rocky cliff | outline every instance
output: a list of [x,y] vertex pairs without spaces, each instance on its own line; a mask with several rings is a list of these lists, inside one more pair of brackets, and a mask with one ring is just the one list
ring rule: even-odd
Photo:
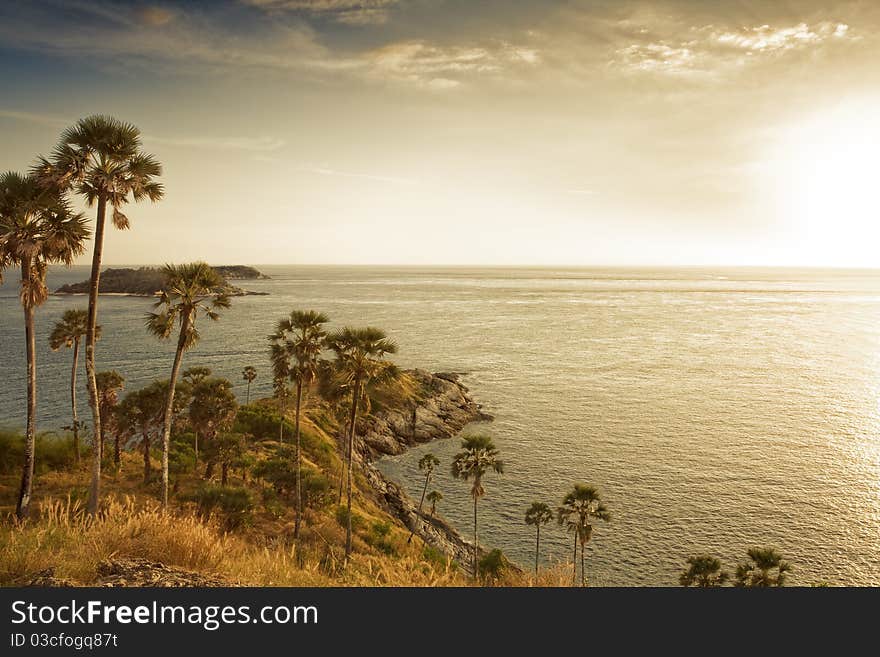
[[493,419],[471,397],[467,387],[461,383],[459,375],[454,373],[432,373],[417,369],[406,372],[419,384],[423,392],[418,401],[407,408],[387,409],[375,413],[357,439],[356,445],[367,479],[385,507],[409,529],[430,545],[450,556],[470,571],[473,566],[473,545],[443,520],[418,511],[417,506],[400,485],[388,479],[372,463],[381,456],[401,454],[413,445],[454,436],[471,422],[487,422]]

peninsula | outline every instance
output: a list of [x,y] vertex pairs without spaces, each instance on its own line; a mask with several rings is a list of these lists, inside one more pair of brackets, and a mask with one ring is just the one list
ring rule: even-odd
[[[101,294],[120,294],[134,296],[155,296],[162,288],[164,284],[161,269],[154,267],[142,267],[138,268],[108,268],[101,273],[100,290]],[[227,282],[226,293],[231,296],[264,295],[268,293],[250,291],[228,284],[228,280],[264,280],[270,278],[253,267],[239,265],[232,266],[217,266],[213,267]],[[90,281],[86,280],[78,283],[63,285],[56,290],[54,294],[88,294]]]

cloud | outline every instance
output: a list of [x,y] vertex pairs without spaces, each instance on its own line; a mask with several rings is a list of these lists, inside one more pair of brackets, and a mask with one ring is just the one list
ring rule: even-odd
[[158,6],[146,6],[136,10],[136,16],[142,24],[153,27],[159,27],[165,25],[173,20],[175,15],[172,11]]
[[655,30],[644,27],[636,31],[632,42],[616,49],[611,63],[630,71],[653,72],[676,75],[699,74],[710,74],[725,68],[739,68],[772,56],[779,56],[787,52],[817,47],[826,42],[853,39],[849,26],[843,23],[826,21],[813,24],[802,22],[791,26],[776,27],[766,24],[735,29],[725,29],[710,25],[692,27],[684,31],[684,35],[660,37]]
[[0,118],[4,118],[12,120],[23,121],[36,124],[55,127],[63,127],[70,125],[70,121],[60,117],[30,112],[25,112],[12,110],[0,109]]
[[[268,152],[275,151],[283,147],[287,143],[283,140],[271,137],[213,137],[205,136],[183,137],[172,137],[144,134],[142,138],[146,141],[165,145],[222,150],[235,150],[255,152]],[[0,119],[5,119],[28,122],[60,129],[72,125],[76,118],[66,117],[30,112],[25,112],[0,108]]]
[[417,184],[417,181],[408,178],[392,176],[363,173],[344,171],[333,169],[326,167],[304,167],[299,171],[321,175],[330,176],[334,176],[363,179],[396,184],[409,185]]
[[179,138],[144,135],[144,140],[162,144],[185,147],[203,148],[221,150],[235,150],[257,152],[268,152],[275,151],[283,147],[286,142],[280,139],[269,137],[197,137]]
[[400,0],[243,0],[245,4],[254,6],[271,13],[291,12],[316,17],[326,17],[338,22],[353,25],[375,25],[387,22],[390,11]]
[[367,67],[372,76],[398,81],[411,82],[438,90],[452,89],[461,85],[463,80],[470,76],[498,76],[516,66],[533,66],[540,60],[538,50],[514,45],[504,41],[478,46],[440,46],[420,40],[409,40],[390,44],[383,47],[363,54],[359,61]]

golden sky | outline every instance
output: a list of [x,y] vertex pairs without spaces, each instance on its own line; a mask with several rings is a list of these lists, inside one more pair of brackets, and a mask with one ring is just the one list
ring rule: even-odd
[[40,0],[0,6],[0,168],[25,170],[37,154],[49,151],[63,126],[88,113],[110,113],[141,126],[146,147],[165,164],[166,200],[129,209],[133,230],[108,236],[106,262],[135,264],[202,259],[217,263],[301,263],[627,265],[728,264],[880,266],[878,180],[880,168],[880,2],[752,2],[654,1],[249,0],[238,2],[125,3],[102,0]]

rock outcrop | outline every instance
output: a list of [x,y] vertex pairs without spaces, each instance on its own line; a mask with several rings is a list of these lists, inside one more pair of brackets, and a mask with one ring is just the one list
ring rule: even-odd
[[399,455],[414,445],[454,436],[469,423],[477,421],[492,421],[492,416],[482,411],[481,406],[470,397],[468,388],[460,382],[460,375],[453,373],[442,373],[432,374],[420,369],[406,371],[422,391],[417,403],[404,408],[386,409],[375,414],[366,422],[361,434],[361,452],[369,461],[383,455]]
[[416,505],[401,486],[387,478],[372,463],[381,456],[401,454],[414,445],[454,436],[469,423],[491,421],[493,417],[482,410],[480,405],[471,398],[468,388],[460,382],[460,375],[453,373],[430,373],[424,370],[416,369],[407,371],[418,385],[422,393],[417,402],[406,408],[385,409],[374,414],[367,422],[356,443],[367,479],[385,507],[409,529],[426,543],[448,555],[469,570],[473,568],[473,544],[467,541],[453,528],[441,519],[419,511]]
[[[101,561],[97,567],[98,579],[90,585],[100,587],[209,587],[230,586],[230,583],[220,579],[192,571],[138,558],[118,558]],[[29,586],[42,587],[71,587],[78,585],[72,580],[56,577],[53,567],[34,574],[25,584]]]

